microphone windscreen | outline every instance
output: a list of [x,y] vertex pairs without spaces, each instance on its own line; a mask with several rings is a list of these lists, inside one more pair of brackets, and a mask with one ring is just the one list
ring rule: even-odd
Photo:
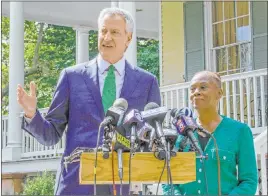
[[125,112],[127,110],[128,106],[128,102],[123,98],[118,98],[118,100],[117,98],[113,104],[113,106],[117,108],[122,108]]
[[157,108],[160,106],[158,104],[154,102],[152,102],[148,103],[144,108],[144,112],[145,111],[153,109]]
[[178,111],[179,113],[179,115],[185,115],[183,116],[193,117],[193,112],[190,108],[186,107],[183,108]]
[[174,108],[172,110],[171,108],[170,115],[173,117],[175,117],[178,110],[179,109]]

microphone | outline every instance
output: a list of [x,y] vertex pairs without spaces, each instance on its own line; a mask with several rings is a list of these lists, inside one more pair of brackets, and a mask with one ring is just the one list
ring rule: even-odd
[[[170,151],[170,155],[173,157],[176,156],[176,152],[174,151],[174,147],[178,136],[177,131],[175,129],[165,128],[164,127],[163,132],[166,140],[170,145],[170,149],[173,149]],[[164,151],[162,150],[160,150],[157,154],[157,158],[160,160],[164,160],[166,155]]]
[[[98,148],[101,129],[101,128],[106,127],[108,124],[110,128],[111,127],[116,127],[120,125],[121,125],[124,115],[128,107],[128,104],[126,100],[122,98],[118,98],[120,99],[116,99],[112,107],[110,107],[106,113],[106,116],[102,122],[100,123],[98,132],[96,148],[97,146]],[[109,128],[105,130],[104,131],[104,141],[102,146],[103,152],[103,158],[107,158],[109,157],[109,153],[108,149],[109,145],[109,137],[107,133],[108,130],[109,132]],[[94,172],[94,195],[96,195],[96,172]],[[97,163],[97,149],[95,152],[95,164],[94,171],[96,171]],[[121,159],[122,161],[122,157],[121,155]]]
[[183,152],[185,147],[187,146],[189,138],[187,137],[183,137],[179,145],[178,151],[181,152]]
[[142,118],[147,122],[152,125],[156,117],[158,121],[162,123],[168,111],[169,110],[165,107],[159,107],[159,105],[153,102],[149,102],[144,108],[144,111],[141,112]]
[[[193,118],[193,112],[190,108],[186,107],[183,108],[179,110],[175,108],[170,111],[171,116],[177,118],[181,115],[182,115]],[[211,134],[210,132],[206,130],[203,127],[199,126],[195,121],[196,129],[197,129],[202,132],[210,136]]]
[[123,98],[117,98],[113,104],[113,106],[108,109],[106,113],[106,117],[104,119],[101,123],[100,125],[103,127],[109,124],[111,124],[115,126],[119,126],[122,123],[123,119],[125,113],[128,108],[128,104],[126,100]]
[[182,115],[187,116],[192,118],[193,116],[193,112],[190,108],[186,107],[185,107],[181,109],[177,109],[175,108],[170,111],[171,116],[175,118],[177,118]]
[[104,129],[104,131],[102,143],[102,155],[104,159],[108,159],[109,158],[110,146],[110,145],[112,141],[112,131],[110,130],[110,126],[105,126]]
[[123,127],[127,130],[131,130],[131,135],[130,139],[131,145],[131,149],[134,150],[134,145],[136,141],[137,129],[144,126],[144,122],[142,117],[140,113],[137,109],[133,109],[126,115],[123,123]]
[[142,127],[138,129],[137,134],[137,138],[142,141],[149,143],[150,142],[149,133],[153,133],[151,132],[155,130],[154,129],[151,125],[146,122],[145,122],[143,126]]
[[[189,117],[193,114],[192,113],[191,109],[187,108],[184,108],[180,110],[174,109],[172,109],[170,113],[173,118],[172,124],[175,126],[179,134],[188,137],[195,148],[202,157],[203,153],[203,152],[201,148],[199,147],[198,142],[193,132],[193,131],[197,129],[198,127],[192,117]],[[185,116],[188,115],[190,116]]]
[[130,148],[130,140],[128,139],[120,133],[116,131],[115,133],[112,141],[114,146],[114,150],[117,152],[118,164],[118,174],[121,181],[123,178],[123,159],[122,155],[123,151],[131,149]]
[[[155,134],[155,129],[149,124],[146,121],[143,126],[137,130],[137,142],[139,149],[141,152],[146,151],[151,151],[154,139],[154,134],[152,139],[150,141],[150,137],[153,131]],[[149,145],[151,144],[151,149],[149,149]]]
[[103,156],[104,159],[108,159],[109,158],[110,146],[111,145],[109,145],[112,138],[110,136],[112,130],[110,130],[111,126],[108,125],[112,125],[116,127],[121,124],[126,110],[127,110],[128,106],[128,104],[126,100],[122,98],[118,98],[120,99],[116,99],[112,107],[111,107],[107,110],[105,119],[104,119],[100,125],[100,127],[104,127],[104,131],[102,148]]
[[152,131],[150,132],[150,136],[148,148],[149,151],[152,151],[153,143],[155,138],[156,132],[154,128],[152,126]]
[[114,150],[117,151],[119,149],[123,149],[125,151],[129,150],[131,146],[130,143],[131,143],[129,139],[128,139],[123,135],[119,132],[115,131],[114,136],[113,134],[112,142],[114,146]]
[[155,128],[157,134],[161,141],[162,145],[163,145],[166,152],[167,152],[167,144],[162,128],[162,123],[168,111],[166,107],[159,107],[159,105],[153,102],[151,102],[146,105],[142,114],[143,119],[145,120],[151,125]]
[[178,137],[177,131],[173,129],[169,129],[165,128],[163,129],[164,135],[166,139],[170,144],[171,149],[173,148],[175,144]]

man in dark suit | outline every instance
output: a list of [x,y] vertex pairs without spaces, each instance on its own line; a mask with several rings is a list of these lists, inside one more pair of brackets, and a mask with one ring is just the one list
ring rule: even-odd
[[[127,11],[117,8],[108,8],[103,10],[100,14],[98,22],[99,27],[98,42],[99,55],[93,60],[67,68],[62,71],[49,109],[46,117],[42,117],[37,108],[36,88],[35,84],[31,81],[29,94],[18,84],[17,97],[18,101],[25,113],[22,124],[22,128],[32,135],[42,144],[47,146],[54,145],[60,140],[67,125],[66,140],[66,147],[64,151],[63,157],[68,156],[76,147],[87,147],[94,148],[96,145],[98,128],[103,119],[108,108],[112,106],[113,102],[120,97],[126,99],[128,103],[128,110],[133,109],[143,110],[145,105],[150,102],[154,102],[160,105],[160,93],[157,80],[155,76],[135,66],[129,64],[124,57],[124,53],[131,41],[134,22],[131,15]],[[93,194],[93,186],[87,185],[79,185],[79,163],[71,163],[68,167],[68,172],[64,168],[62,158],[61,165],[61,169],[58,173],[57,182],[55,188],[55,195],[82,195]],[[98,194],[112,194],[111,189],[103,188],[97,188]]]

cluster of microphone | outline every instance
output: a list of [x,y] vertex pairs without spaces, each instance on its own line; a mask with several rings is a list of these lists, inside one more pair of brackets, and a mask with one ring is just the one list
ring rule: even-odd
[[[135,153],[135,151],[157,151],[157,158],[162,160],[166,158],[167,151],[170,150],[170,156],[176,156],[176,152],[172,150],[179,134],[188,138],[197,152],[203,157],[203,150],[199,147],[197,139],[195,138],[194,131],[198,130],[208,133],[205,130],[198,126],[193,118],[193,113],[190,108],[174,109],[169,110],[165,107],[161,107],[157,104],[153,102],[149,103],[144,107],[144,111],[140,111],[136,109],[130,110],[127,114],[128,104],[126,100],[121,97],[114,102],[113,106],[109,108],[103,121],[100,126],[104,127],[103,144],[102,143],[103,158],[108,158],[112,143],[114,145],[114,149],[118,154],[118,165],[119,171],[123,169],[122,162],[122,152],[129,151]],[[173,128],[163,128],[162,124],[168,112],[170,112]],[[118,172],[121,177],[123,172]]]

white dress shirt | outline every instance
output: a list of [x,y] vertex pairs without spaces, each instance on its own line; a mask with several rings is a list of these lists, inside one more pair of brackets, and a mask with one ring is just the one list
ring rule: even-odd
[[[125,57],[123,56],[119,61],[114,64],[113,64],[115,68],[114,74],[115,72],[116,88],[116,99],[120,97],[120,95],[122,88],[124,80],[125,72]],[[111,64],[103,59],[100,54],[97,58],[98,70],[99,84],[101,96],[102,96],[103,86],[104,88],[104,82],[108,72],[109,67]]]

